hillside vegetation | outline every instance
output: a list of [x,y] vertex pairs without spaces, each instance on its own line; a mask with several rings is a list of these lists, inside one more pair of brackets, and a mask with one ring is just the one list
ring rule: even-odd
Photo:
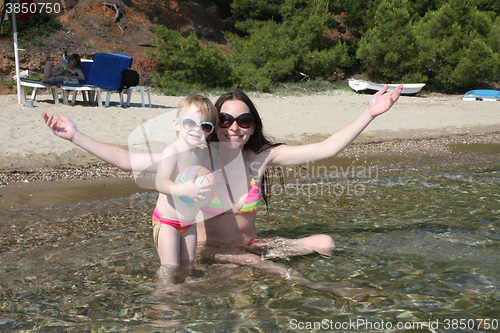
[[[428,89],[445,92],[461,92],[476,88],[496,87],[500,79],[500,0],[424,0],[420,1],[400,0],[250,0],[147,1],[143,0],[122,1],[74,0],[71,9],[58,18],[66,28],[57,34],[61,38],[47,37],[36,41],[37,48],[45,50],[65,43],[64,50],[88,54],[99,52],[123,52],[134,57],[134,65],[141,73],[141,77],[169,94],[179,94],[202,89],[226,89],[234,87],[255,91],[270,91],[280,84],[300,81],[317,82],[335,82],[360,73],[367,79],[379,82],[425,82]],[[73,39],[62,43],[61,37],[69,34],[79,36],[83,44]],[[109,3],[115,3],[121,17],[111,8]],[[35,67],[40,67],[44,60],[42,55]],[[31,56],[29,68],[34,66]]]
[[226,6],[231,13],[235,28],[224,36],[231,46],[225,48],[200,40],[194,32],[187,36],[160,25],[155,26],[156,48],[151,54],[158,62],[158,73],[154,81],[165,89],[192,88],[197,86],[220,87],[236,86],[248,90],[268,91],[278,83],[318,78],[328,80],[343,79],[346,73],[360,70],[367,79],[383,82],[426,82],[431,89],[454,92],[493,85],[500,77],[500,2],[496,0],[467,1],[463,0],[426,0],[417,2],[408,0],[313,0],[309,1],[293,0],[219,0],[219,5]]

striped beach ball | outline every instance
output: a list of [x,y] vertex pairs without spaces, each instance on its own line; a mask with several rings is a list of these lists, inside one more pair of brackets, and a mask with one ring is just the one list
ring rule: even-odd
[[176,178],[175,182],[183,184],[194,178],[194,183],[201,185],[210,185],[210,191],[203,194],[204,199],[197,202],[190,198],[186,197],[178,197],[182,202],[188,206],[193,207],[200,207],[204,206],[210,202],[213,198],[215,194],[215,178],[209,169],[199,165],[194,165],[186,168],[180,172]]

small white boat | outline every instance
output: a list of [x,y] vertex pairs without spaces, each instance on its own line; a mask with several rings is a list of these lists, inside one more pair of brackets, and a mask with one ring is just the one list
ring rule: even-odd
[[[382,89],[385,84],[374,83],[369,81],[354,79],[349,79],[348,81],[351,88],[357,92],[366,90],[371,91],[378,91]],[[403,84],[402,95],[414,95],[418,93],[425,85],[425,83],[416,83],[412,84]],[[392,90],[399,86],[399,84],[388,84],[388,91]]]
[[484,89],[482,90],[473,90],[468,92],[463,96],[463,100],[466,101],[500,101],[500,90],[492,90]]

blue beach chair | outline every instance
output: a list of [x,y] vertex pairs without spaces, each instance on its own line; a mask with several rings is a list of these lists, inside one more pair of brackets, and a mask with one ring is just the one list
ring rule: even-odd
[[[81,91],[95,94],[99,106],[102,106],[101,93],[103,92],[107,93],[105,107],[109,107],[110,97],[113,92],[119,93],[121,86],[122,71],[132,66],[133,59],[130,57],[125,55],[109,53],[98,53],[95,56],[91,66],[90,71],[85,84],[60,84],[60,87],[63,91],[63,96],[67,96],[68,91]],[[76,96],[73,96],[73,100],[72,104],[74,105]],[[120,105],[122,102],[120,99]],[[65,101],[67,104],[67,99]]]
[[[51,91],[53,100],[54,100],[55,104],[59,104],[58,90],[60,87],[61,83],[55,82],[45,82],[23,78],[21,78],[21,83],[22,103],[26,105],[26,87],[32,87],[33,91],[31,97],[32,100],[35,100],[38,90],[39,89],[47,89]],[[81,62],[81,66],[78,66],[82,71],[85,77],[85,80],[80,82],[78,85],[82,85],[86,84],[89,76],[92,63],[92,60],[82,59]],[[64,95],[63,98],[64,101]]]

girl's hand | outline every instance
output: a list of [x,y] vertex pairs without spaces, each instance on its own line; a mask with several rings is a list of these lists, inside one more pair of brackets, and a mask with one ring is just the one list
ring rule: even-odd
[[70,141],[72,140],[76,132],[76,128],[72,121],[58,113],[58,119],[54,118],[54,116],[49,116],[45,113],[43,113],[43,117],[46,123],[52,130],[54,134],[62,138],[66,139]]
[[391,91],[386,93],[387,89],[388,89],[388,85],[386,85],[379,91],[373,96],[369,103],[368,107],[371,117],[375,118],[377,116],[389,110],[392,106],[398,99],[401,93],[403,87],[403,83],[396,88]]
[[183,191],[181,192],[185,193],[181,196],[185,196],[193,200],[198,203],[206,199],[206,194],[210,192],[211,191],[210,184],[198,184],[194,182],[196,178],[196,175],[193,175],[193,178],[189,179],[186,183],[183,184]]
[[193,200],[197,203],[202,201],[205,200],[206,194],[210,192],[211,191],[210,186],[209,184],[199,185],[201,184],[196,184],[194,181],[196,176],[192,179],[190,179],[187,183],[183,184],[183,192],[185,193],[183,196],[187,197]]

